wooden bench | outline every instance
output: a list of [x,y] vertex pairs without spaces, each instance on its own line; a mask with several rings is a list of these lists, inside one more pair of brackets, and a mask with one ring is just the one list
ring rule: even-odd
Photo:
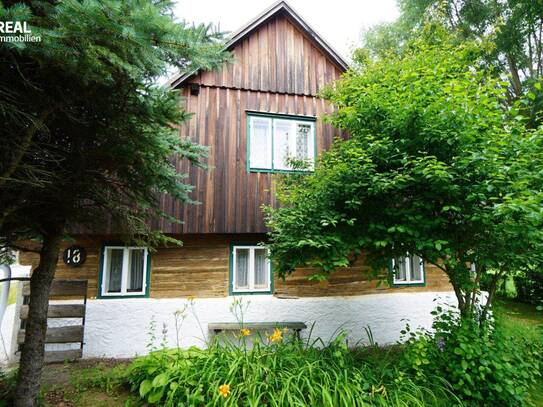
[[208,323],[208,329],[215,334],[225,331],[239,331],[244,328],[254,331],[272,330],[279,327],[280,329],[287,328],[295,332],[296,336],[299,337],[301,330],[308,328],[304,322],[250,322],[244,323],[232,322],[230,323]]

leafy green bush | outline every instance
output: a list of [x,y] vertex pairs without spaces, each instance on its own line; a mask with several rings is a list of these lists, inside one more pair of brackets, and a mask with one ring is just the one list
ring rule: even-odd
[[5,371],[0,369],[0,407],[6,407],[12,405],[15,388],[17,376],[17,369],[13,369]]
[[517,300],[531,304],[543,306],[543,273],[538,270],[528,270],[519,274],[514,277],[515,286],[517,293]]
[[411,331],[409,327],[403,333],[408,339],[404,353],[404,363],[409,373],[414,375],[417,382],[425,383],[431,378],[439,375],[451,385],[456,395],[470,405],[508,406],[527,405],[529,389],[541,375],[543,352],[542,343],[509,336],[504,333],[497,323],[490,321],[482,325],[473,320],[461,320],[456,312],[438,307],[434,313],[436,317],[433,326],[435,332],[419,331]]
[[[148,403],[169,406],[213,405],[280,406],[446,406],[458,405],[459,401],[443,386],[416,384],[408,378],[401,378],[396,366],[386,363],[380,365],[366,362],[347,348],[344,336],[340,335],[325,347],[320,339],[312,342],[284,337],[276,331],[267,338],[256,338],[251,347],[245,345],[245,337],[240,334],[239,341],[214,342],[205,350],[194,348],[186,350],[177,349],[156,351],[147,356],[135,360],[129,370],[128,379],[133,391]],[[322,347],[315,347],[318,342]]]

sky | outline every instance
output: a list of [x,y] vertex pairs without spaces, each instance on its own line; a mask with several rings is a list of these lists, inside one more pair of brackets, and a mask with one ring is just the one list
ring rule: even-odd
[[[343,56],[348,58],[354,45],[359,44],[362,32],[373,25],[382,22],[392,21],[398,17],[399,13],[395,0],[287,0],[288,4],[318,33],[335,49]],[[177,18],[191,22],[219,24],[221,31],[235,31],[273,4],[275,0],[178,0],[175,9]]]

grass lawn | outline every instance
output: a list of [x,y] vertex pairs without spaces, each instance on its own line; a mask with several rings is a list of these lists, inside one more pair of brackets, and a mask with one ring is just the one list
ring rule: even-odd
[[[543,311],[538,311],[535,306],[511,301],[512,300],[497,299],[494,308],[496,316],[510,335],[522,337],[535,341],[543,341]],[[539,406],[543,406],[543,378],[539,382],[534,388],[531,394],[535,405]]]
[[129,362],[125,360],[101,360],[84,360],[72,363],[50,365],[44,370],[42,384],[42,398],[44,406],[59,407],[99,407],[134,406],[139,405],[136,398],[129,393],[128,389],[107,380],[116,369],[125,369]]

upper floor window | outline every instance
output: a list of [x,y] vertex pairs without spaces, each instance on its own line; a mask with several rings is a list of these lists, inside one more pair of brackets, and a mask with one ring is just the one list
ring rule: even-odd
[[274,171],[288,171],[293,169],[288,159],[301,160],[308,162],[310,169],[314,162],[315,154],[315,122],[304,118],[276,117],[270,117],[258,115],[248,115],[249,135],[248,139],[249,151],[249,169],[257,171],[261,170]]
[[104,247],[101,281],[102,281],[101,296],[142,296],[146,294],[148,252],[147,248],[141,247],[109,246]]
[[232,247],[231,282],[232,293],[271,293],[271,271],[270,262],[268,256],[268,248],[260,246],[236,245]]
[[424,284],[424,262],[422,258],[415,255],[410,256],[402,257],[392,259],[393,285],[417,284]]

